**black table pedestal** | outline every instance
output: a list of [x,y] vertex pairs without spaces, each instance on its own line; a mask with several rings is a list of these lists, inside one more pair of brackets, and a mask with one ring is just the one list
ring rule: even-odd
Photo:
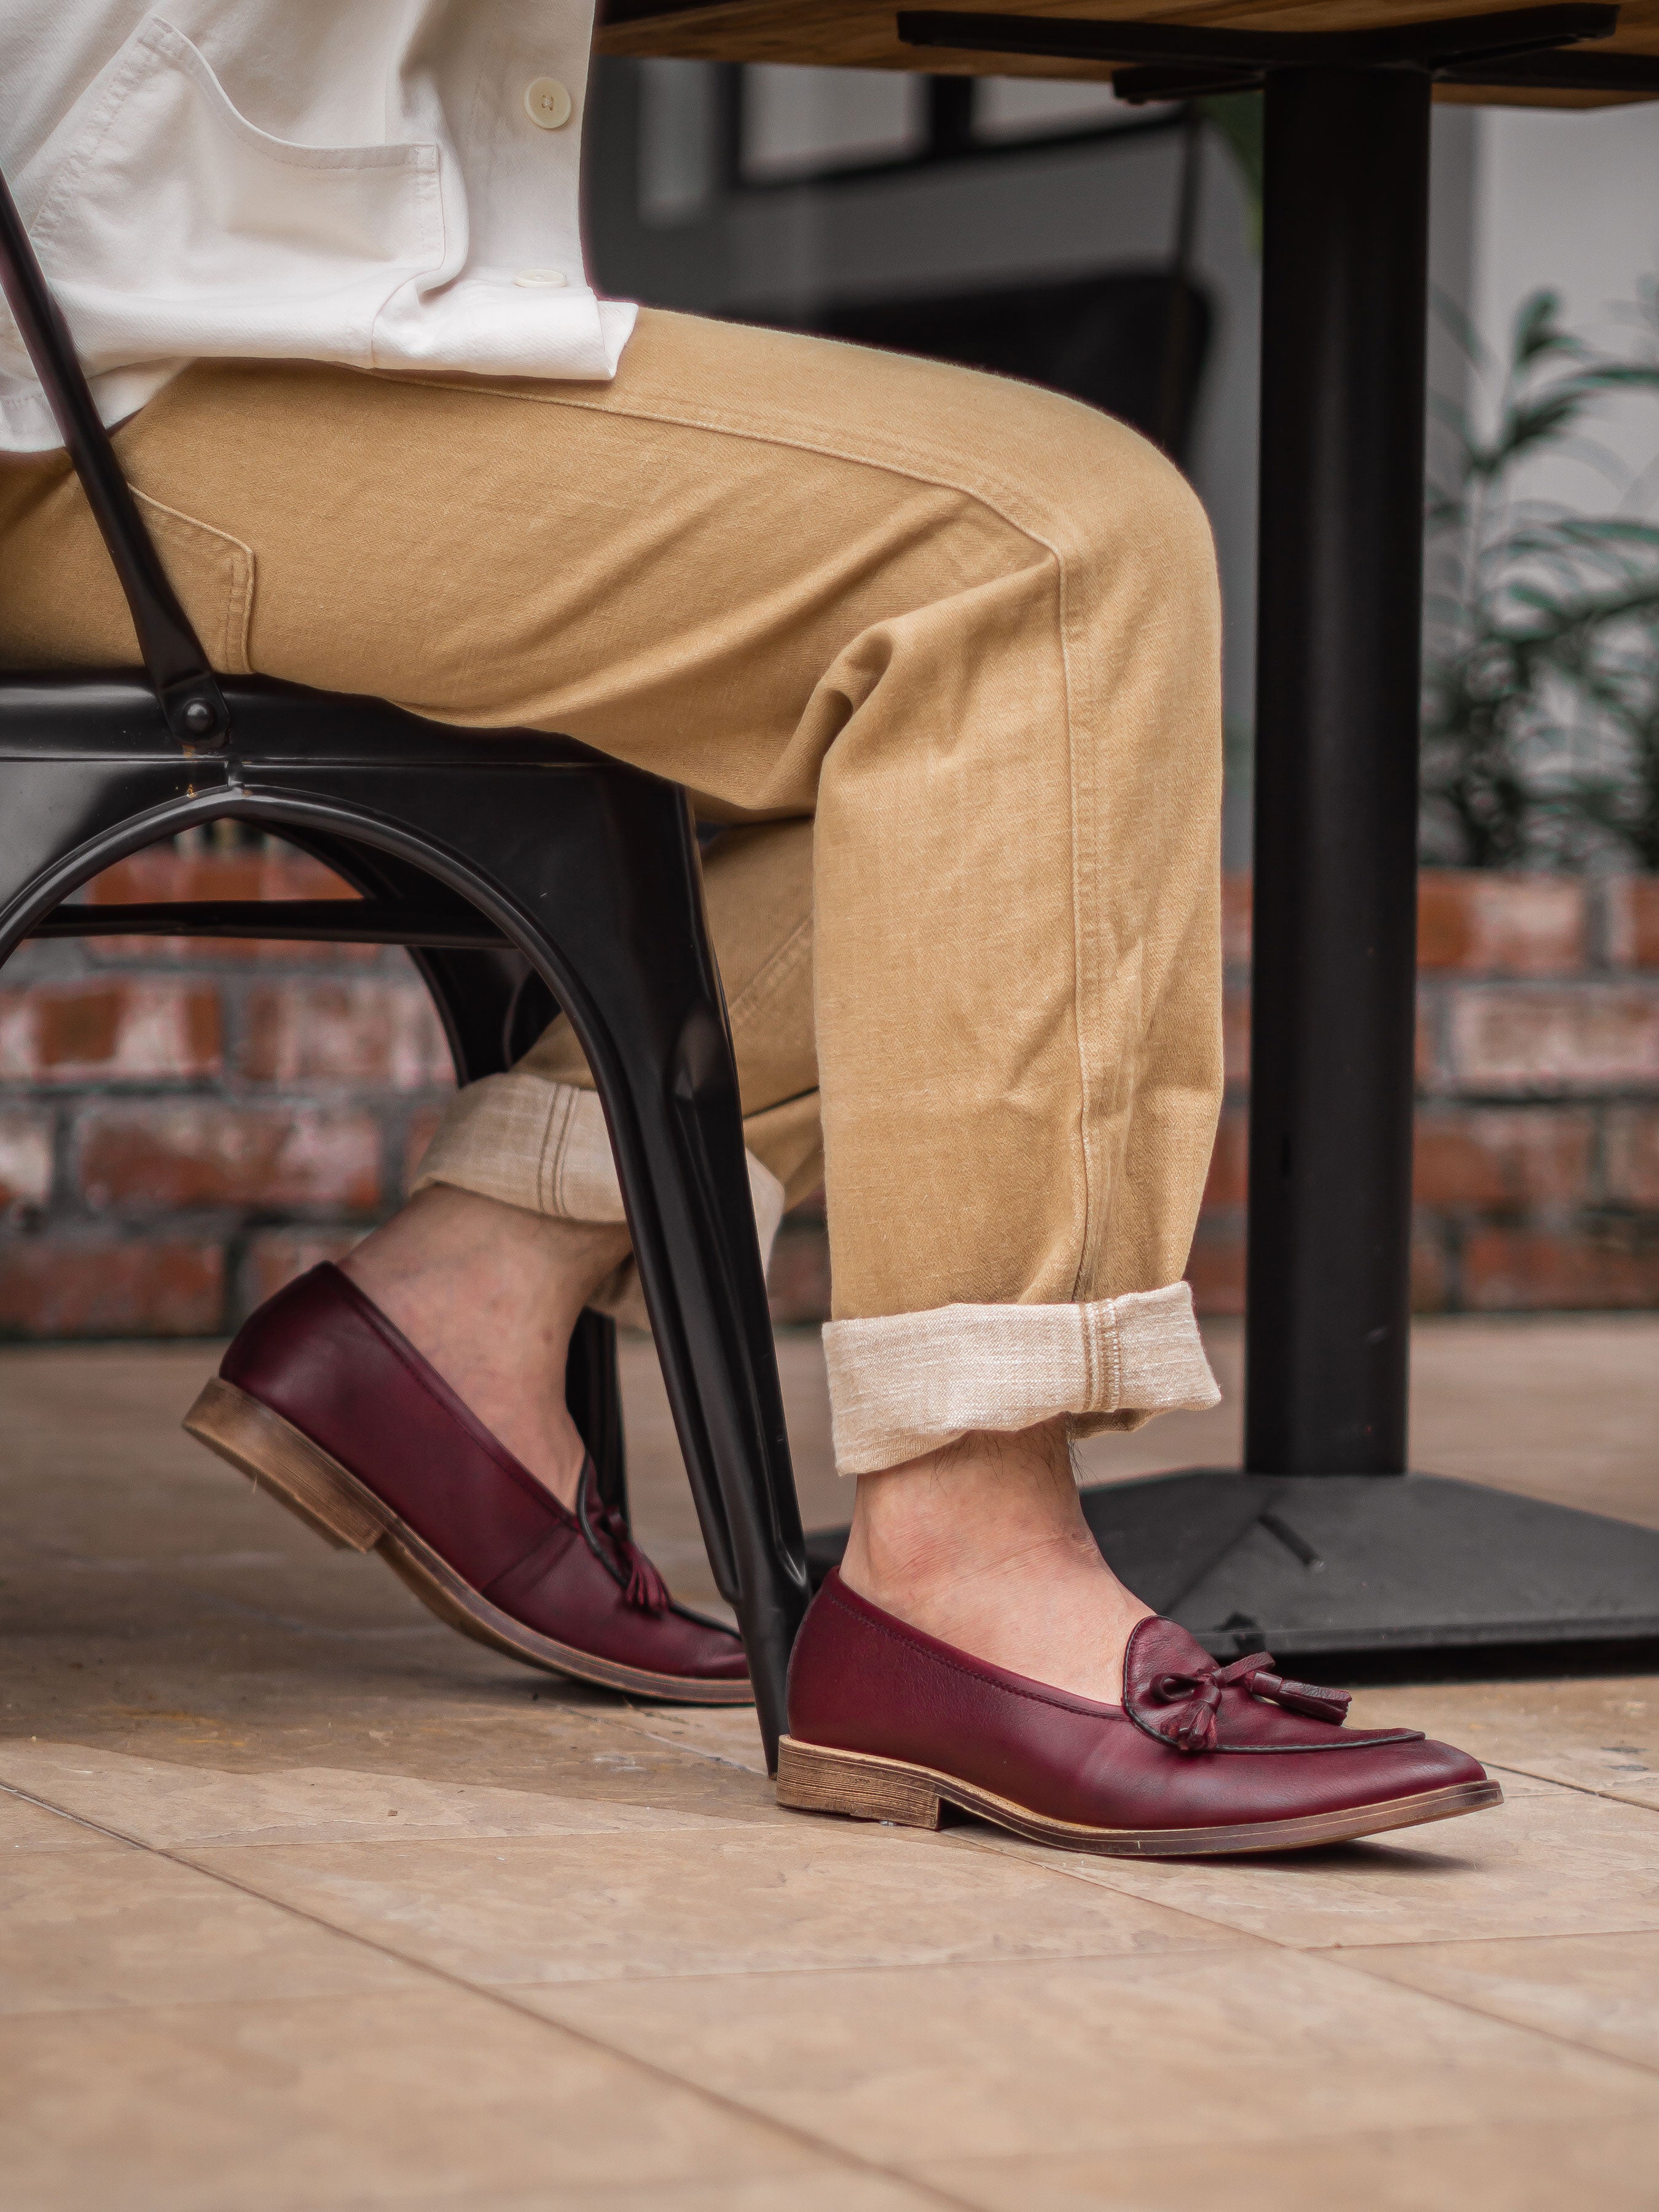
[[1465,1483],[1407,1474],[1430,80],[1420,70],[1297,67],[1267,76],[1249,1210],[1244,1478],[1202,1471],[1094,1491],[1086,1501],[1091,1526],[1125,1581],[1221,1656],[1265,1646],[1284,1656],[1462,1649],[1504,1654],[1659,1636],[1659,1534]]
[[1181,1622],[1218,1658],[1266,1648],[1283,1659],[1407,1657],[1463,1653],[1465,1670],[1482,1658],[1494,1672],[1553,1658],[1577,1661],[1614,1645],[1635,1660],[1630,1647],[1659,1641],[1659,1532],[1465,1481],[1428,1475],[1267,1475],[1199,1469],[1094,1487],[1084,1492],[1085,1511],[1103,1553],[1124,1582],[1158,1611]]
[[1430,79],[1421,71],[1292,69],[1268,79],[1264,249],[1245,1466],[1251,1473],[1394,1474],[1406,1467],[1413,1125]]
[[[1245,1472],[1195,1470],[1089,1490],[1085,1508],[1104,1553],[1130,1587],[1223,1657],[1264,1646],[1283,1656],[1485,1651],[1508,1665],[1528,1654],[1659,1638],[1659,1533],[1469,1484],[1407,1472],[1430,80],[1427,68],[1300,60],[1267,70]],[[839,1555],[844,1532],[808,1539],[819,1574]]]

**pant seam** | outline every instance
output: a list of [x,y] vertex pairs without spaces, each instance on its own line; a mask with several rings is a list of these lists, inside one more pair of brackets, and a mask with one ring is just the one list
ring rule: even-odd
[[1086,772],[1083,758],[1088,749],[1077,744],[1076,684],[1069,644],[1070,617],[1065,555],[1056,547],[1051,549],[1055,563],[1055,633],[1060,659],[1061,694],[1065,707],[1071,818],[1068,827],[1073,896],[1073,1017],[1078,1074],[1078,1142],[1083,1182],[1083,1203],[1072,1293],[1074,1300],[1081,1299],[1090,1282],[1097,1240],[1096,1223],[1104,1198],[1099,1188],[1100,1169],[1091,1110],[1089,1062],[1085,1042],[1086,994],[1084,980],[1091,950],[1089,918],[1097,902],[1089,896],[1091,874],[1079,839]]
[[751,1015],[759,1001],[798,968],[809,953],[812,920],[810,915],[803,918],[763,963],[735,998],[728,1001],[728,1017],[734,1030]]
[[564,1214],[563,1167],[568,1148],[569,1124],[574,1109],[574,1093],[568,1085],[554,1085],[538,1170],[537,1193],[542,1212],[557,1216]]
[[[1059,562],[1064,557],[1053,540],[1010,509],[1019,500],[1019,485],[989,477],[984,484],[968,484],[949,472],[941,463],[931,468],[905,466],[895,458],[842,449],[822,434],[811,434],[804,427],[797,435],[735,419],[723,422],[700,416],[690,411],[602,403],[555,391],[521,391],[487,383],[489,395],[524,404],[569,407],[615,418],[658,423],[750,442],[781,446],[951,493],[981,506],[1013,532]],[[463,391],[466,388],[445,377],[360,368],[352,364],[331,364],[367,376],[438,390]]]

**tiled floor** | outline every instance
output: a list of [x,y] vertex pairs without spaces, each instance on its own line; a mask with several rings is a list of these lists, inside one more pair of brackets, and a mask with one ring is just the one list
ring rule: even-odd
[[[749,1716],[638,1708],[531,1674],[449,1634],[374,1562],[330,1553],[175,1431],[208,1356],[196,1349],[0,1353],[0,2199],[8,2212],[915,2212],[931,2205],[1008,2212],[1529,2212],[1659,2208],[1659,1679],[1440,1684],[1364,1692],[1359,1710],[1461,1740],[1502,1771],[1509,1804],[1477,1819],[1319,1854],[1185,1866],[1076,1859],[963,1825],[934,1837],[783,1814],[771,1803]],[[1659,1318],[1427,1323],[1418,1334],[1417,1463],[1659,1522]],[[708,1587],[647,1348],[629,1351],[630,1445],[641,1533],[688,1595]],[[1095,1478],[1233,1455],[1231,1401],[1088,1452]],[[783,1352],[808,1519],[837,1514],[817,1348],[797,1338]],[[1231,1377],[1237,1345],[1219,1332],[1217,1364]]]

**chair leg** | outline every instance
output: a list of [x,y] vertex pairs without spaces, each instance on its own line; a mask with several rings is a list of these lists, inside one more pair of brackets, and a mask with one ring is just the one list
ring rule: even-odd
[[[544,981],[517,952],[410,950],[410,957],[422,977],[442,1024],[460,1085],[507,1070],[558,1012]],[[601,1498],[627,1520],[625,1454],[615,1324],[606,1317],[589,1310],[580,1316],[567,1360],[566,1398],[573,1419],[595,1462]],[[418,905],[426,879],[419,870],[346,839],[312,834],[299,842],[362,890]]]
[[736,1610],[750,1668],[769,1771],[775,1771],[777,1740],[785,1729],[788,1658],[811,1594],[770,1323],[744,1155],[734,1075],[691,1093],[635,1089],[629,1130],[615,1097],[606,1098],[636,1256],[665,1378],[716,1581]]
[[623,1408],[617,1360],[617,1326],[610,1317],[587,1308],[579,1316],[567,1358],[566,1398],[572,1417],[593,1460],[601,1501],[629,1520]]
[[[703,916],[700,866],[684,795],[652,778],[605,763],[555,811],[490,823],[476,865],[519,916],[513,934],[569,1016],[585,1048],[607,1115],[635,1253],[664,1376],[715,1582],[736,1611],[749,1659],[769,1766],[785,1725],[788,1655],[811,1595],[748,1177],[729,1028]],[[405,820],[425,806],[410,779],[398,793]],[[453,812],[443,824],[452,851],[460,842]]]

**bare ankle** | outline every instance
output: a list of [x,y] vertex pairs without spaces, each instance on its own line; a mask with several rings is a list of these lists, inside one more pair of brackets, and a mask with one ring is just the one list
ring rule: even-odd
[[1106,1704],[1119,1700],[1123,1649],[1131,1629],[1149,1610],[1116,1580],[1098,1549],[1080,1510],[1062,1421],[1022,1432],[970,1436],[933,1454],[861,1479],[842,1575],[856,1593],[915,1626],[994,1664]]
[[586,1449],[565,1406],[563,1378],[570,1335],[580,1310],[630,1249],[625,1227],[553,1220],[474,1194],[431,1185],[346,1257],[344,1270],[516,1457],[566,1505],[573,1503]]
[[550,1218],[451,1186],[433,1183],[422,1190],[355,1248],[342,1264],[346,1273],[373,1297],[378,1285],[392,1291],[427,1277],[441,1278],[451,1294],[461,1275],[493,1284],[508,1278],[520,1306],[552,1304],[577,1311],[631,1249],[628,1232],[623,1224],[580,1223]]
[[923,1456],[860,1478],[843,1576],[864,1594],[874,1597],[874,1585],[907,1589],[953,1583],[1037,1548],[1073,1543],[1082,1528],[1062,1422],[1053,1422],[1027,1431],[974,1433]]

